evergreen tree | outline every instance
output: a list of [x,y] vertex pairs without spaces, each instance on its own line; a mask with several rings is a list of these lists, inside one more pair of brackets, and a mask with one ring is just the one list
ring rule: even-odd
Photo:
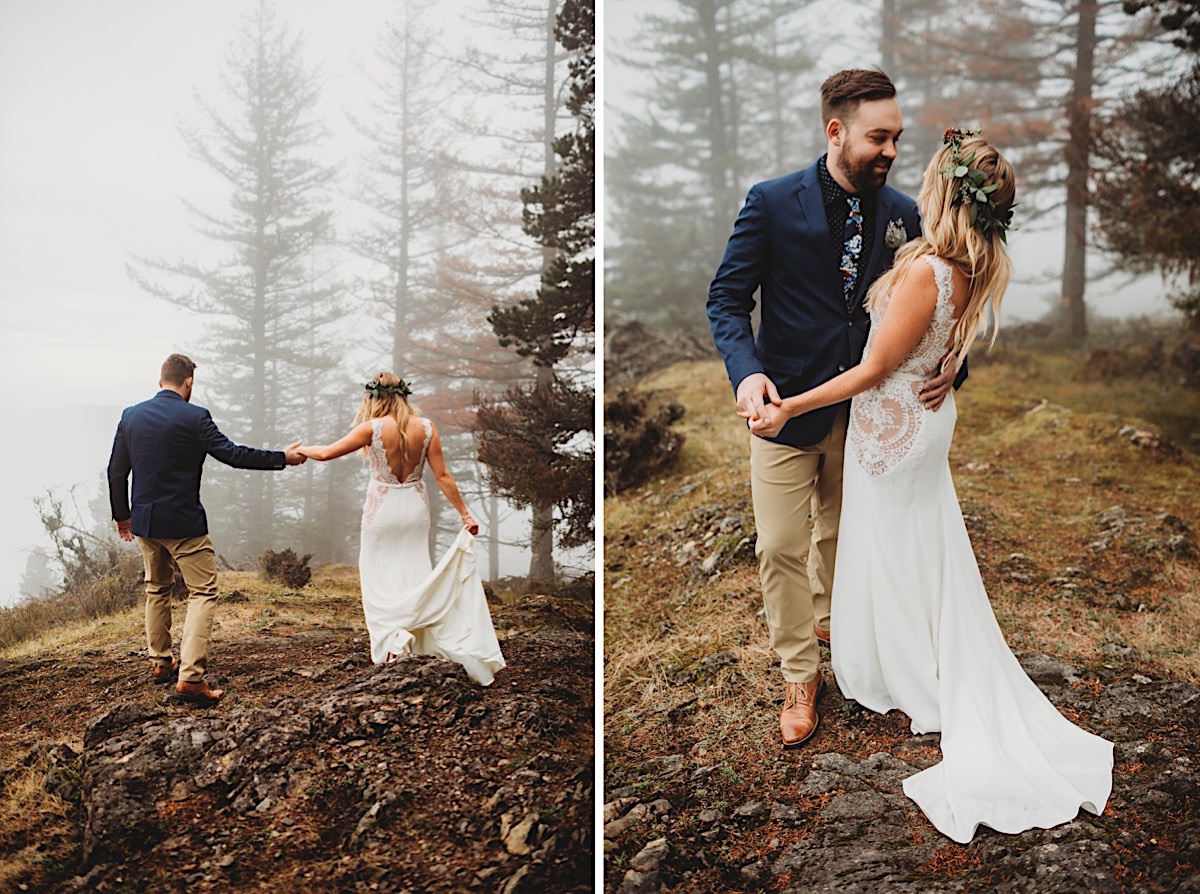
[[1173,43],[1178,47],[1193,53],[1200,52],[1200,3],[1195,0],[1124,0],[1121,7],[1128,15],[1136,15],[1145,9],[1151,9],[1164,30],[1171,33]]
[[792,170],[819,145],[820,125],[814,84],[805,84],[814,66],[804,44],[798,14],[809,5],[808,0],[678,0],[665,15],[644,15],[637,44],[616,50],[614,57],[646,74],[652,86],[638,96],[648,102],[646,113],[620,115],[620,129],[606,163],[607,210],[612,232],[606,246],[606,302],[611,310],[641,314],[663,322],[699,328],[704,324],[703,300],[745,191],[753,181]]
[[[217,263],[140,260],[129,267],[131,276],[150,293],[217,319],[206,327],[205,351],[197,357],[198,377],[220,423],[236,441],[259,447],[279,447],[296,436],[295,423],[314,394],[310,384],[335,367],[333,339],[315,336],[340,316],[328,268],[316,268],[331,230],[327,188],[334,171],[315,159],[324,131],[313,110],[318,97],[316,75],[304,62],[302,40],[277,22],[273,7],[261,1],[254,14],[246,19],[226,58],[223,83],[238,112],[228,117],[200,100],[208,129],[183,131],[189,152],[222,179],[229,188],[229,209],[217,214],[186,202],[197,230],[227,252]],[[280,502],[278,477],[219,468],[209,475],[206,497],[214,509],[214,526],[227,548],[242,556],[252,556],[275,544],[277,519],[295,518],[295,507]],[[183,290],[173,287],[176,281],[190,283]]]
[[[567,107],[578,122],[575,131],[556,138],[553,149],[560,161],[553,176],[543,177],[539,186],[523,191],[525,230],[551,254],[536,296],[510,306],[496,306],[489,317],[500,343],[532,361],[540,375],[532,386],[512,386],[501,403],[482,400],[477,418],[481,455],[493,487],[519,505],[541,504],[558,508],[560,543],[566,547],[591,543],[594,535],[594,390],[589,362],[573,370],[570,364],[594,353],[595,213],[594,121],[595,87],[594,6],[587,0],[566,0],[557,16],[555,33],[560,44],[572,54]],[[531,585],[551,583],[550,578],[531,574]]]
[[54,558],[40,546],[30,549],[27,558],[26,565],[18,586],[18,594],[25,598],[38,598],[57,592],[61,584],[61,577],[54,571]]
[[[1050,213],[1063,215],[1064,257],[1059,288],[1058,322],[1066,337],[1080,341],[1087,332],[1086,307],[1089,183],[1093,168],[1089,135],[1093,116],[1103,100],[1120,92],[1135,67],[1145,77],[1157,60],[1143,50],[1153,24],[1145,16],[1135,21],[1121,15],[1120,4],[1111,0],[972,0],[949,7],[947,15],[922,36],[900,27],[897,37],[902,46],[918,47],[943,70],[941,84],[954,85],[953,93],[927,96],[916,117],[942,127],[981,125],[1020,172],[1021,217],[1025,223]],[[912,97],[906,91],[902,96],[907,109]],[[926,161],[936,144],[919,155]]]
[[[474,234],[473,254],[494,259],[484,267],[476,263],[466,285],[460,276],[447,277],[451,287],[487,295],[487,305],[512,303],[533,292],[555,259],[556,250],[529,239],[524,230],[517,200],[530,181],[554,176],[556,167],[555,138],[564,117],[563,69],[570,55],[560,48],[555,36],[560,0],[489,0],[479,24],[499,36],[501,51],[471,47],[461,65],[475,74],[474,97],[491,107],[508,109],[510,113],[498,119],[494,115],[477,116],[479,124],[471,128],[478,151],[462,162],[472,176],[472,194],[476,205],[466,222]],[[555,577],[553,553],[554,505],[537,498],[524,504],[530,509],[530,581],[549,582]],[[482,351],[469,362],[491,367],[490,383],[526,381],[530,372],[528,364],[516,352],[505,352],[507,360],[489,361]],[[532,372],[535,388],[549,388],[553,377],[550,367],[534,365]]]
[[386,24],[377,47],[375,71],[368,73],[373,88],[369,115],[351,120],[372,146],[360,179],[358,198],[371,212],[371,221],[347,241],[351,251],[370,262],[372,269],[359,285],[383,342],[378,346],[387,357],[386,365],[402,376],[416,369],[427,369],[432,358],[420,335],[441,328],[446,309],[436,283],[436,261],[447,240],[453,240],[452,225],[461,211],[448,157],[453,155],[452,137],[441,112],[455,89],[434,28],[427,22],[428,6],[411,0],[397,7],[398,19]]
[[1095,153],[1102,168],[1095,181],[1094,200],[1099,216],[1098,232],[1104,246],[1118,256],[1126,268],[1136,272],[1158,271],[1166,277],[1180,277],[1187,286],[1172,297],[1194,333],[1200,333],[1200,103],[1200,2],[1146,3],[1125,3],[1131,13],[1152,5],[1161,16],[1164,27],[1181,33],[1173,35],[1177,45],[1187,50],[1192,61],[1190,70],[1181,78],[1163,86],[1138,90],[1105,116],[1094,129]]
[[[435,25],[430,20],[431,3],[409,0],[395,8],[395,19],[387,23],[379,39],[374,64],[368,75],[371,85],[370,114],[351,119],[371,146],[361,173],[357,199],[370,211],[370,221],[348,240],[349,249],[371,265],[357,285],[368,311],[368,339],[384,359],[379,364],[415,384],[422,412],[435,418],[446,446],[446,459],[465,494],[470,491],[472,441],[463,446],[463,428],[454,424],[452,412],[471,400],[472,387],[455,387],[472,352],[462,347],[489,335],[481,308],[476,314],[462,314],[461,297],[441,288],[441,265],[447,253],[467,241],[460,221],[468,212],[461,174],[449,160],[456,155],[455,139],[444,113],[458,86]],[[444,528],[438,522],[449,507],[435,488],[431,490],[430,547],[436,555],[439,532],[453,535],[461,523],[454,512]]]

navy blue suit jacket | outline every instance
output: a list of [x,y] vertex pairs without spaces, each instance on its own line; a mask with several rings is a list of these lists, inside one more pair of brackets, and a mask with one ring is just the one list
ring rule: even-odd
[[[203,463],[207,455],[235,468],[277,470],[286,467],[284,452],[254,449],[234,444],[217,429],[207,409],[186,402],[179,393],[166,388],[149,400],[125,409],[117,429],[108,468],[109,496],[114,521],[132,520],[132,533],[137,536],[170,539],[200,536],[208,533],[206,516],[199,495]],[[133,471],[132,508],[129,500],[128,479]]]
[[[902,222],[909,240],[921,234],[916,202],[899,191],[885,185],[878,194],[874,244],[848,311],[836,254],[831,242],[816,162],[808,168],[752,187],[737,219],[723,259],[710,288],[707,310],[716,347],[724,360],[733,389],[750,373],[766,373],[784,398],[814,388],[861,361],[870,320],[862,304],[868,287],[891,265],[896,250],[884,243],[889,222]],[[829,406],[789,420],[774,441],[792,446],[807,446],[822,440],[830,431],[838,406]],[[755,290],[760,290],[761,322],[756,344],[751,324]]]

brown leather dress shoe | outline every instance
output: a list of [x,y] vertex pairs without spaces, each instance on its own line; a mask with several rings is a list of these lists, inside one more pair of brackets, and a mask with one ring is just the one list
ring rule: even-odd
[[198,682],[179,681],[176,685],[175,690],[176,696],[181,700],[201,706],[208,707],[217,704],[224,695],[224,690],[211,690],[205,680]]
[[159,661],[155,659],[151,659],[151,676],[152,682],[156,685],[164,685],[176,680],[179,664],[178,659],[174,659],[168,664]]
[[816,709],[817,702],[823,692],[824,686],[823,676],[819,674],[816,679],[807,683],[786,683],[786,694],[784,706],[780,716],[780,726],[784,749],[797,747],[808,741],[816,733],[819,722],[819,716]]
[[814,633],[820,646],[830,647],[830,639],[831,633],[829,629],[823,629],[814,623]]

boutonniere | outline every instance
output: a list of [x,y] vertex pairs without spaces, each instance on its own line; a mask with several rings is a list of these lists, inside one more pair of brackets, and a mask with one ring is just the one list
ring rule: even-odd
[[902,246],[909,239],[908,234],[902,219],[896,219],[888,222],[884,237],[885,245],[889,248],[895,250]]

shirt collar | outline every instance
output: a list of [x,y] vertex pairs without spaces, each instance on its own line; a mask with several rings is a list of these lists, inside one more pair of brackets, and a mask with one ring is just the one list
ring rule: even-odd
[[827,164],[827,155],[822,155],[818,161],[818,177],[824,205],[829,206],[839,201],[845,202],[846,193],[829,172]]
[[[851,194],[846,192],[833,177],[827,167],[827,154],[821,156],[818,162],[818,176],[824,204],[826,207],[839,202],[844,204]],[[864,206],[876,201],[878,192],[863,193],[859,197]]]

